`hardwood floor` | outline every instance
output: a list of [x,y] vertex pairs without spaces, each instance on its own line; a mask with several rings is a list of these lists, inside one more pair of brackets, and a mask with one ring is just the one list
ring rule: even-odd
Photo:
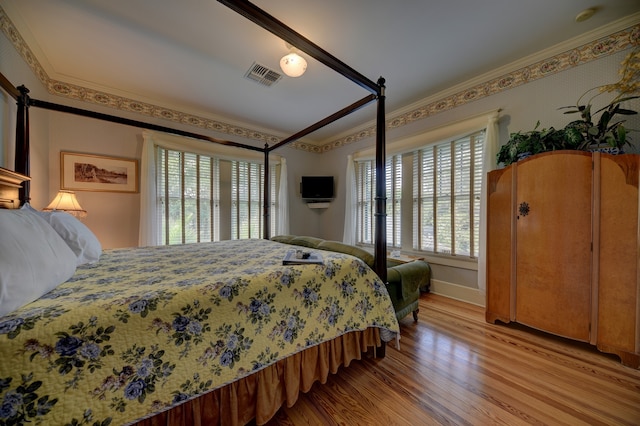
[[411,314],[401,321],[400,352],[388,346],[386,358],[356,361],[329,378],[326,384],[315,384],[310,392],[302,394],[293,408],[282,408],[267,425],[525,425],[640,425],[640,371],[622,366],[616,357],[600,353],[591,346],[556,337],[517,325],[494,325],[485,322],[483,308],[431,294],[424,294],[420,301],[419,323],[414,323]]

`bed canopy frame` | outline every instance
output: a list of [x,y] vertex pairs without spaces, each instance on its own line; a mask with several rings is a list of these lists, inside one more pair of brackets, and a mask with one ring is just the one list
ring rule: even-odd
[[[265,201],[263,206],[264,226],[263,238],[270,239],[269,184],[269,152],[299,139],[357,110],[374,101],[377,101],[376,124],[376,149],[375,170],[376,176],[375,221],[376,226],[374,255],[375,259],[374,270],[386,283],[386,235],[385,122],[385,79],[380,77],[377,82],[372,81],[331,54],[247,0],[217,0],[221,3],[299,49],[371,93],[370,94],[325,118],[271,146],[267,144],[262,148],[172,128],[35,99],[29,96],[29,90],[24,86],[15,87],[5,76],[0,73],[0,85],[13,98],[17,101],[15,172],[30,176],[29,137],[29,107],[35,107],[78,115],[151,130],[155,130],[224,145],[257,151],[264,153],[264,197]],[[30,201],[30,182],[25,181],[20,191],[20,204]]]

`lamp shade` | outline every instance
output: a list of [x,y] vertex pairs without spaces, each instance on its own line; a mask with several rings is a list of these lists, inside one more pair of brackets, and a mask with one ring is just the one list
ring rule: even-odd
[[280,66],[282,70],[287,76],[294,77],[298,77],[302,75],[306,71],[307,65],[306,60],[295,52],[291,52],[283,57],[280,61]]
[[87,213],[79,204],[73,191],[60,190],[54,199],[47,207],[42,210],[47,211],[63,211],[71,214],[78,218],[82,218],[86,217]]

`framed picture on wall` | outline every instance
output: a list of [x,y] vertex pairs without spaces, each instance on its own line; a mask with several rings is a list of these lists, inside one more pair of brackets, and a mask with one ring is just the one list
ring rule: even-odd
[[80,191],[97,191],[135,193],[139,192],[138,183],[138,160],[97,155],[66,152],[61,152],[61,189]]

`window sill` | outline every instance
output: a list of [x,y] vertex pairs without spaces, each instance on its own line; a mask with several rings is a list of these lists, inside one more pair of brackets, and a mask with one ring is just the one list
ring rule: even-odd
[[[443,254],[438,254],[429,252],[411,251],[403,251],[400,252],[402,257],[407,257],[423,259],[431,264],[439,265],[464,269],[478,271],[478,259],[474,258],[459,256],[455,256]],[[360,244],[357,244],[357,246],[374,254],[374,250],[373,246]],[[397,248],[388,248],[388,251],[397,250]]]
[[446,255],[441,255],[432,253],[420,252],[407,252],[406,255],[411,256],[422,257],[426,261],[431,264],[453,267],[477,271],[478,269],[478,262],[477,258]]

